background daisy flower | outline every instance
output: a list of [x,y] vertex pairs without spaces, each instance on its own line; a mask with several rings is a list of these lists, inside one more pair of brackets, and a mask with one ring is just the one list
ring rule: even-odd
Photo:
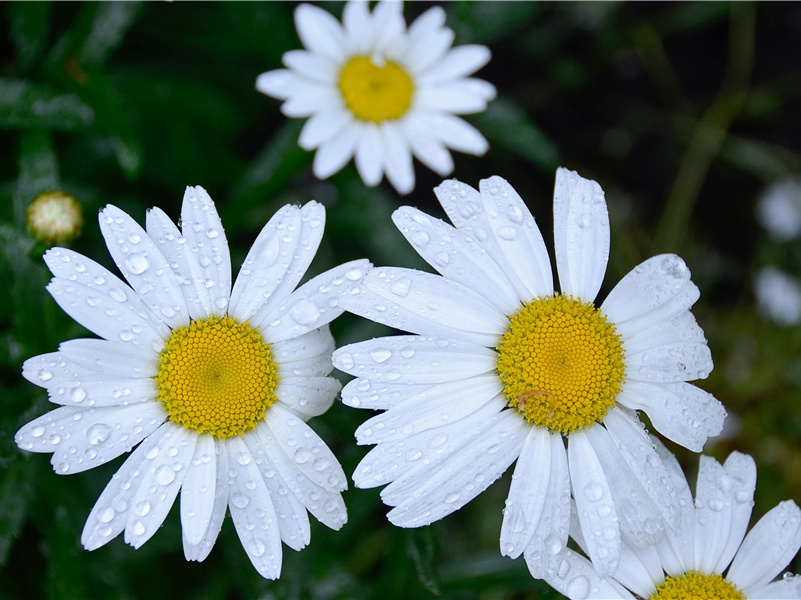
[[325,209],[313,200],[302,207],[283,206],[264,227],[246,258],[233,288],[227,240],[213,202],[202,187],[188,187],[181,212],[181,231],[158,207],[148,211],[146,231],[122,210],[110,205],[100,212],[100,227],[112,257],[130,285],[87,257],[63,248],[50,249],[44,258],[54,276],[47,289],[65,312],[102,339],[78,339],[62,343],[58,351],[26,360],[22,375],[47,390],[50,401],[63,406],[32,421],[16,432],[16,443],[25,451],[54,453],[51,462],[57,474],[76,473],[99,466],[138,446],[105,488],[88,517],[81,539],[86,549],[95,550],[125,530],[125,541],[138,549],[158,530],[181,489],[180,510],[185,558],[202,562],[212,549],[228,508],[247,556],[263,577],[278,578],[282,561],[281,541],[298,551],[311,539],[307,510],[328,527],[339,529],[348,519],[340,493],[347,485],[340,463],[305,421],[327,410],[339,390],[339,382],[328,376],[334,343],[327,324],[342,312],[337,295],[361,279],[370,263],[357,260],[329,270],[295,289],[315,254],[324,230]]
[[403,2],[379,2],[371,14],[367,2],[348,2],[345,6],[341,23],[323,9],[307,4],[299,5],[295,12],[296,29],[305,49],[287,52],[282,56],[286,68],[262,73],[257,79],[256,88],[263,93],[284,100],[281,111],[289,117],[309,117],[299,137],[299,145],[306,150],[316,150],[313,166],[314,174],[322,180],[339,171],[353,156],[362,181],[369,186],[377,185],[384,174],[400,194],[410,193],[415,183],[412,155],[442,176],[450,174],[454,167],[448,148],[476,155],[484,155],[489,145],[476,129],[455,115],[481,112],[495,96],[495,88],[489,83],[468,76],[486,64],[491,56],[487,47],[478,45],[464,45],[453,49],[454,32],[445,26],[445,11],[439,7],[430,8],[407,29],[402,13]]
[[517,459],[500,534],[501,553],[514,558],[523,553],[534,576],[557,573],[567,541],[572,494],[589,554],[601,574],[611,574],[618,566],[622,538],[639,547],[651,545],[680,518],[680,505],[666,469],[635,412],[642,409],[660,433],[693,451],[700,451],[707,438],[720,432],[726,412],[715,397],[685,382],[707,376],[713,366],[705,338],[689,309],[700,295],[683,260],[672,254],[648,259],[623,278],[600,306],[593,303],[605,274],[610,238],[606,204],[601,186],[565,169],[558,169],[554,197],[554,237],[561,293],[555,293],[550,260],[541,234],[524,202],[506,181],[496,176],[480,182],[480,192],[456,180],[446,181],[434,191],[455,227],[406,206],[393,213],[395,224],[420,255],[443,276],[402,268],[375,268],[340,303],[350,312],[417,335],[378,338],[344,347],[334,354],[334,366],[357,377],[343,389],[343,402],[354,407],[386,410],[358,427],[358,444],[377,444],[361,462],[352,477],[359,488],[389,484],[381,493],[392,523],[405,527],[423,526],[454,512],[484,490]]
[[[701,598],[716,598],[720,600],[774,600],[782,598],[801,598],[801,578],[787,573],[781,580],[772,581],[789,563],[801,547],[801,511],[793,501],[784,501],[765,514],[746,535],[752,510],[757,468],[750,456],[734,451],[722,465],[712,458],[701,455],[694,503],[688,484],[676,459],[657,441],[656,446],[672,476],[681,500],[682,514],[680,525],[675,531],[668,529],[665,536],[651,549],[633,548],[624,542],[619,570],[611,577],[599,578],[588,559],[568,548],[557,576],[548,578],[549,584],[572,600],[591,598],[649,598],[653,600],[695,600]],[[571,532],[583,548],[584,540],[575,527]]]

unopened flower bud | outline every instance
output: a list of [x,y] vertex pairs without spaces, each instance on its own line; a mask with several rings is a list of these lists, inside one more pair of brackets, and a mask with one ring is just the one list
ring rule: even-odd
[[83,214],[81,206],[73,196],[61,191],[47,191],[40,194],[32,201],[27,210],[26,217],[28,228],[31,234],[37,241],[50,245],[62,244],[71,241],[80,233],[83,223]]

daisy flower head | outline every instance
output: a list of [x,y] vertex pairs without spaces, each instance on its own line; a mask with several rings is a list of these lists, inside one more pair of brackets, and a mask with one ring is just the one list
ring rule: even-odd
[[338,530],[348,518],[340,492],[346,488],[346,478],[336,458],[306,421],[326,411],[341,387],[329,374],[334,343],[327,324],[342,312],[336,300],[341,291],[361,280],[370,263],[358,260],[329,270],[295,289],[313,258],[324,232],[325,210],[314,200],[303,206],[285,206],[274,215],[258,236],[233,284],[228,243],[213,201],[201,187],[188,187],[184,197],[179,228],[157,207],[147,212],[146,230],[122,210],[109,205],[99,213],[100,227],[113,260],[127,279],[127,284],[93,260],[65,248],[52,248],[43,257],[54,276],[47,289],[65,312],[102,339],[77,339],[62,343],[57,352],[36,356],[24,362],[23,376],[47,390],[50,401],[61,406],[23,426],[15,435],[18,446],[27,451],[53,453],[51,463],[58,474],[78,473],[96,467],[136,448],[109,482],[88,517],[81,540],[88,551],[100,547],[125,530],[125,541],[138,549],[159,529],[179,491],[184,554],[188,560],[203,561],[212,549],[228,509],[249,560],[265,578],[278,578],[282,561],[281,542],[298,551],[310,542],[309,512],[327,526]]
[[300,134],[299,145],[306,150],[316,150],[313,166],[314,175],[322,180],[336,173],[353,157],[359,174],[367,186],[377,186],[384,174],[399,193],[407,195],[414,187],[413,155],[443,177],[453,172],[453,162],[448,148],[475,155],[483,155],[488,147],[487,141],[476,129],[455,115],[481,112],[495,96],[495,88],[485,81],[468,76],[489,62],[491,52],[483,45],[464,45],[451,49],[455,33],[445,25],[445,11],[437,6],[426,11],[407,28],[402,12],[403,3],[398,1],[380,1],[371,13],[366,1],[351,1],[345,5],[341,23],[323,9],[303,3],[295,11],[296,28],[305,49],[289,51],[283,55],[284,68],[263,73],[257,78],[256,87],[262,93],[283,100],[282,111],[288,117],[309,117]]
[[[787,573],[779,580],[774,580],[801,548],[801,509],[792,501],[784,501],[765,514],[746,535],[752,510],[756,476],[755,464],[750,456],[734,451],[722,465],[712,458],[701,455],[694,503],[688,484],[675,458],[657,441],[657,447],[675,482],[680,499],[681,521],[675,530],[667,529],[664,537],[649,549],[633,548],[623,541],[620,569],[611,577],[599,577],[586,557],[568,548],[557,575],[546,579],[550,585],[572,600],[639,598],[653,600],[772,600],[784,598],[801,598],[801,577]],[[583,549],[585,541],[576,526],[570,532]]]
[[355,470],[354,481],[360,488],[389,484],[381,493],[391,522],[404,527],[423,526],[454,512],[483,491],[517,459],[505,508],[500,538],[501,553],[515,558],[524,554],[530,570],[537,578],[558,570],[568,537],[572,495],[590,554],[602,574],[617,568],[622,537],[641,547],[654,543],[680,517],[679,505],[667,472],[635,412],[647,412],[654,427],[670,439],[695,451],[720,430],[726,413],[716,398],[686,382],[706,376],[713,366],[705,338],[689,309],[700,295],[683,261],[673,254],[648,259],[623,278],[600,306],[594,303],[604,277],[610,242],[607,208],[601,186],[563,168],[557,171],[554,197],[555,256],[561,291],[555,292],[550,259],[538,227],[519,194],[500,176],[482,180],[478,191],[454,179],[443,183],[434,191],[454,226],[404,206],[392,216],[403,235],[441,276],[404,268],[375,268],[340,301],[346,310],[416,335],[379,338],[343,347],[334,354],[334,366],[357,377],[343,389],[343,402],[354,407],[386,410],[365,422],[356,432],[359,444],[376,444]]

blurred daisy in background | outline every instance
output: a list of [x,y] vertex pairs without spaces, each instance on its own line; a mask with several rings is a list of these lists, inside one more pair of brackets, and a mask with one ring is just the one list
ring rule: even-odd
[[612,574],[618,566],[622,541],[647,548],[680,520],[681,507],[668,473],[635,411],[643,410],[660,433],[693,451],[700,451],[709,436],[719,434],[726,413],[715,397],[686,382],[707,376],[713,365],[704,334],[689,309],[700,295],[683,260],[672,254],[648,259],[624,277],[600,305],[593,304],[604,278],[610,243],[609,219],[601,186],[563,168],[557,171],[554,195],[554,228],[556,260],[561,292],[555,292],[550,259],[540,231],[522,199],[506,181],[496,176],[480,182],[480,192],[456,180],[444,182],[434,191],[455,227],[410,207],[401,207],[393,216],[396,225],[420,255],[443,276],[402,268],[375,268],[339,302],[350,312],[414,334],[375,339],[343,347],[334,354],[334,366],[357,377],[343,389],[343,402],[353,407],[386,411],[366,421],[356,432],[358,444],[377,444],[360,463],[352,477],[359,488],[390,484],[381,492],[391,522],[402,527],[424,526],[457,510],[482,492],[517,459],[499,536],[501,553],[515,558],[523,554],[533,576],[557,575],[566,546],[571,514],[578,516],[589,554],[600,574]]
[[792,176],[780,180],[772,184],[765,189],[758,200],[756,212],[758,221],[777,242],[786,242],[801,236],[801,176]]
[[[598,599],[647,598],[651,600],[695,600],[704,599],[731,600],[774,600],[784,598],[801,598],[801,578],[788,573],[781,579],[773,581],[795,556],[801,546],[801,511],[793,501],[784,501],[764,515],[746,536],[752,510],[756,475],[755,463],[749,455],[733,452],[722,466],[713,458],[701,456],[694,503],[688,484],[675,458],[657,442],[657,447],[674,480],[680,495],[682,514],[680,525],[675,531],[668,529],[665,536],[652,548],[634,548],[623,542],[620,567],[613,577],[599,577],[586,557],[568,548],[557,576],[548,578],[548,583],[571,600]],[[586,545],[578,528],[573,526],[571,532],[583,550]]]
[[285,68],[262,73],[255,84],[260,92],[284,101],[282,111],[287,117],[309,117],[301,132],[298,145],[307,150],[316,150],[312,171],[318,178],[324,179],[339,171],[353,156],[360,176],[367,186],[377,186],[384,174],[399,193],[406,194],[414,189],[415,180],[412,155],[443,177],[450,174],[454,167],[448,148],[475,155],[483,155],[489,147],[487,141],[475,128],[454,115],[482,112],[495,96],[495,88],[487,82],[469,76],[490,61],[490,51],[482,45],[466,45],[451,49],[455,33],[445,25],[445,11],[440,7],[431,7],[407,28],[402,14],[403,2],[379,2],[371,13],[366,2],[348,2],[345,6],[341,23],[323,9],[307,4],[299,5],[295,12],[296,29],[306,50],[293,50],[282,55]]
[[138,445],[101,494],[87,520],[81,540],[86,549],[95,550],[125,530],[125,541],[138,549],[158,530],[180,489],[184,555],[200,562],[211,552],[228,508],[244,549],[259,573],[268,579],[280,576],[283,542],[298,551],[311,540],[307,510],[328,527],[339,529],[348,518],[340,492],[347,487],[339,462],[305,421],[328,410],[341,385],[329,375],[334,343],[327,324],[342,312],[336,297],[362,278],[370,263],[358,260],[322,273],[295,290],[317,250],[324,230],[325,209],[313,200],[302,207],[285,206],[267,223],[247,256],[233,288],[227,240],[213,202],[202,187],[188,187],[181,212],[181,231],[158,207],[148,211],[146,231],[122,210],[108,205],[100,214],[100,226],[108,249],[129,285],[89,258],[64,248],[52,248],[43,257],[54,276],[47,289],[65,312],[102,339],[77,339],[62,343],[58,351],[26,360],[22,374],[31,382],[47,389],[50,401],[61,406],[20,428],[15,441],[24,451],[53,453],[52,464],[58,474],[77,473],[104,464]]
[[766,318],[784,327],[790,327],[801,323],[801,281],[797,278],[771,266],[759,269],[754,278],[753,287],[760,313]]

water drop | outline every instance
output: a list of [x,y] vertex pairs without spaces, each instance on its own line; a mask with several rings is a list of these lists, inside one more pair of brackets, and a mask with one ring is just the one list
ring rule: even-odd
[[255,540],[250,546],[249,549],[250,554],[255,557],[259,557],[263,555],[266,551],[266,547],[264,543],[259,540]]
[[398,296],[403,297],[407,296],[409,292],[411,284],[411,280],[405,277],[393,282],[390,286],[390,291],[394,294]]
[[45,428],[44,427],[40,425],[33,428],[31,432],[32,436],[38,438],[43,436],[45,432]]
[[249,498],[243,494],[239,493],[234,493],[231,498],[231,502],[234,506],[238,508],[243,509],[247,506],[249,502]]
[[42,382],[46,382],[53,378],[53,373],[46,369],[40,369],[37,373],[37,379]]
[[76,403],[81,403],[86,398],[87,394],[85,390],[81,387],[77,387],[72,390],[71,394],[71,400]]
[[299,448],[294,454],[293,459],[294,457],[295,462],[299,464],[303,464],[307,462],[311,456],[310,452],[304,448]]
[[497,234],[500,238],[505,240],[512,241],[516,239],[518,234],[517,228],[506,226],[505,227],[501,227],[497,230]]
[[377,363],[383,363],[390,359],[392,355],[391,351],[385,348],[377,348],[370,352],[371,358]]
[[115,517],[115,513],[114,508],[108,507],[98,515],[98,521],[104,524],[108,523]]
[[109,437],[113,429],[110,425],[103,423],[97,423],[88,428],[86,435],[88,440],[91,445],[97,445],[106,441]]
[[134,513],[139,516],[143,517],[147,515],[151,509],[151,503],[147,501],[143,501],[139,503],[134,507]]
[[576,600],[585,600],[589,594],[590,588],[589,580],[584,576],[576,576],[568,583],[566,591],[569,597]]
[[146,257],[142,254],[137,253],[133,253],[128,256],[124,262],[126,269],[135,275],[141,274],[148,269],[149,263]]
[[598,482],[592,481],[585,485],[584,489],[584,493],[586,498],[591,501],[596,501],[600,499],[603,495],[603,488]]
[[156,472],[155,477],[157,483],[163,486],[171,484],[175,479],[175,473],[172,468],[166,465],[162,465]]
[[301,325],[308,325],[317,321],[320,315],[318,308],[313,302],[307,299],[301,299],[289,311],[291,318]]
[[141,536],[145,533],[146,529],[144,525],[141,521],[137,520],[132,525],[131,531],[134,536]]

